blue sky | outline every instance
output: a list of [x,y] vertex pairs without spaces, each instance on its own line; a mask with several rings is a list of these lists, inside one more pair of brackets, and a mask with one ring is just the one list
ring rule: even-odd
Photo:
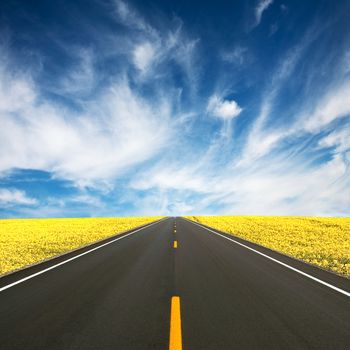
[[0,5],[0,217],[38,217],[215,214],[309,215],[350,216],[350,26],[349,21],[350,1],[289,1],[269,0],[235,1],[139,1],[103,0],[60,1],[8,0]]

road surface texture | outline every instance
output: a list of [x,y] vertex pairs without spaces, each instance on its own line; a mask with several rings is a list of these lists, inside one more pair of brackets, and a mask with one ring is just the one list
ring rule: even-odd
[[[0,279],[0,346],[2,350],[29,349],[181,349],[181,343],[183,350],[222,349],[350,349],[350,297],[345,293],[350,291],[350,280],[332,274],[238,238],[233,239],[342,290],[344,294],[292,270],[184,219],[178,218],[169,218],[111,243],[41,274],[5,289],[3,287],[91,249],[87,248],[4,277]],[[174,332],[175,345],[169,346],[170,324],[178,316],[181,328]],[[173,297],[175,307],[170,305]]]

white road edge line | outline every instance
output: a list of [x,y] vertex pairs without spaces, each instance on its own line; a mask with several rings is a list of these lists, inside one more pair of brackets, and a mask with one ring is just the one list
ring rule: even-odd
[[230,241],[248,249],[252,251],[285,267],[306,277],[315,281],[336,291],[348,297],[350,297],[350,293],[342,289],[332,285],[304,272],[289,265],[269,256],[257,250],[237,241],[231,238],[225,236],[198,223],[188,219],[184,218],[186,220],[193,224],[194,224],[215,234]]
[[113,243],[117,241],[125,238],[137,232],[147,228],[160,222],[166,219],[166,218],[151,223],[146,226],[140,228],[127,234],[107,242],[100,245],[87,251],[77,255],[73,257],[56,264],[45,269],[23,278],[19,280],[4,286],[0,288],[0,292],[1,292],[14,286],[21,283],[33,278],[44,273],[56,268],[60,266],[76,259],[92,252]]

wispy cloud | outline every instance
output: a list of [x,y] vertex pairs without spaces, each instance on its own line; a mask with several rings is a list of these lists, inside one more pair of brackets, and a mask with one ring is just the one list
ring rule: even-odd
[[230,50],[226,49],[220,54],[221,59],[226,62],[231,63],[239,67],[243,65],[248,61],[249,55],[248,49],[249,48],[238,45],[237,46]]
[[130,167],[151,158],[166,146],[171,137],[171,101],[161,99],[153,102],[144,99],[131,89],[127,80],[121,80],[108,87],[98,99],[88,102],[82,112],[75,112],[44,99],[29,78],[20,75],[8,77],[3,67],[0,81],[2,102],[0,106],[2,125],[0,133],[0,170],[4,171],[11,168],[38,169],[52,172],[57,176],[74,181],[80,185],[94,184],[95,181],[108,181]]
[[[240,166],[245,166],[268,153],[282,140],[294,132],[294,128],[289,125],[284,125],[281,127],[265,130],[266,125],[269,120],[273,120],[276,102],[288,81],[294,72],[298,64],[309,47],[319,35],[322,30],[311,27],[301,39],[299,43],[288,50],[280,61],[266,85],[263,91],[262,100],[259,113],[257,117],[252,125],[247,138],[247,141],[241,153],[241,157],[237,165]],[[303,118],[303,123],[308,118]]]
[[33,205],[37,204],[37,200],[34,198],[28,197],[25,192],[17,189],[8,189],[0,188],[0,201],[1,205]]
[[255,22],[253,27],[255,27],[259,25],[261,21],[263,14],[273,3],[273,0],[259,0],[255,8]]
[[154,29],[143,17],[138,11],[131,7],[127,2],[120,0],[115,0],[116,9],[116,13],[120,21],[125,25],[132,29],[139,30],[149,33],[147,34],[158,36],[158,33]]
[[[166,168],[166,165],[160,166],[145,174],[139,182],[133,184],[136,188],[144,190],[156,190],[168,199],[173,198],[182,198],[188,204],[188,208],[183,208],[182,214],[189,214],[194,212],[212,214],[223,212],[241,214],[254,214],[261,215],[266,213],[300,215],[346,215],[349,209],[349,200],[350,196],[348,170],[350,160],[338,155],[321,166],[310,166],[310,164],[303,164],[300,157],[296,157],[292,160],[283,159],[282,155],[271,157],[266,161],[261,160],[249,168],[238,171],[225,167],[215,174],[206,168],[204,164],[198,167],[188,164],[178,168],[179,164]],[[168,214],[174,214],[177,210],[171,211],[169,206],[162,212]],[[194,205],[190,206],[192,198]]]
[[94,55],[92,50],[87,48],[75,49],[72,58],[75,63],[71,69],[60,80],[56,89],[56,92],[67,95],[72,95],[76,98],[86,95],[92,92],[95,86],[98,82],[95,71],[94,66]]
[[309,116],[305,117],[306,116],[301,117],[304,121],[302,124],[306,131],[312,132],[316,132],[332,122],[339,118],[350,116],[350,103],[349,99],[350,93],[350,82],[347,82],[338,87],[333,87],[317,104],[314,108],[313,112]]
[[334,148],[334,152],[335,154],[344,153],[346,154],[350,149],[350,126],[347,124],[344,129],[331,132],[326,136],[319,141],[319,146],[322,148]]
[[193,86],[197,73],[195,57],[198,42],[198,38],[191,38],[187,36],[183,29],[183,22],[177,17],[172,18],[166,25],[166,30],[158,28],[145,20],[141,14],[124,1],[118,0],[116,2],[117,15],[117,19],[128,28],[132,30],[138,30],[131,35],[130,39],[133,43],[133,49],[131,54],[134,65],[145,74],[148,67],[149,69],[154,61],[158,61],[158,63],[175,61],[187,76]]

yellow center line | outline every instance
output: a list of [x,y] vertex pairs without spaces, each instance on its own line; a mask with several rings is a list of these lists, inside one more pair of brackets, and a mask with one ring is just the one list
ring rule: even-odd
[[180,297],[174,295],[171,299],[171,306],[170,327],[170,328],[169,350],[182,350],[182,339],[181,322],[180,301]]
[[176,248],[177,248],[178,245],[176,240],[175,239],[173,247]]
[[176,229],[174,229],[174,233],[176,233]]

